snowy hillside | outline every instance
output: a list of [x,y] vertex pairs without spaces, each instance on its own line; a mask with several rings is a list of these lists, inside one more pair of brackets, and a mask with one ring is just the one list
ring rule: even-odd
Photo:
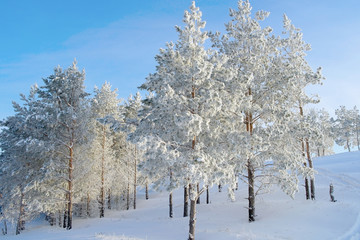
[[[248,239],[261,240],[302,239],[313,240],[332,239],[355,240],[360,238],[360,152],[351,152],[315,159],[314,164],[318,173],[316,177],[316,201],[305,200],[304,192],[301,188],[294,201],[276,188],[271,194],[260,195],[257,199],[257,217],[255,222],[249,224],[247,214],[246,185],[240,185],[236,194],[237,198],[235,202],[229,202],[225,188],[220,194],[214,186],[210,194],[211,204],[207,205],[204,203],[205,195],[201,195],[201,203],[198,208],[196,239],[209,240],[221,239],[232,240],[243,240]],[[45,221],[28,224],[27,229],[19,236],[12,235],[13,231],[8,236],[0,236],[0,239],[45,239],[62,240],[66,239],[127,240],[186,240],[188,235],[188,218],[182,218],[182,190],[174,191],[174,219],[168,219],[168,196],[166,192],[158,193],[151,193],[150,198],[147,202],[142,194],[138,196],[138,210],[106,212],[106,217],[102,219],[95,218],[89,219],[75,219],[73,229],[69,231],[56,227],[50,227]],[[334,193],[337,203],[330,202],[329,187],[330,182],[334,185]]]

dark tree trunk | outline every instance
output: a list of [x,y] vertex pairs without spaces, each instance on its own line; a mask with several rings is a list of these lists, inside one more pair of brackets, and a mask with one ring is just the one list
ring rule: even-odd
[[108,201],[107,205],[108,209],[111,209],[111,189],[108,189]]
[[173,218],[173,199],[172,192],[170,192],[169,197],[169,217],[172,218]]
[[[172,218],[173,216],[173,199],[172,192],[170,192],[169,197],[169,217]],[[169,174],[170,182],[170,186],[172,183],[172,171],[173,170],[169,169]]]
[[[306,176],[305,178],[305,190],[306,200],[309,200],[310,199],[309,186],[308,178]],[[305,167],[307,167],[307,164],[305,158],[306,160],[305,154],[305,150],[304,139],[301,139],[302,149],[302,155],[305,161],[304,164]],[[301,103],[299,103],[300,107],[299,106],[300,112],[300,116],[303,117],[303,109],[301,105]]]
[[67,216],[68,212],[66,208],[65,208],[64,212],[63,223],[63,228],[66,228],[67,226]]
[[209,196],[209,189],[207,185],[206,188],[206,203],[209,204],[210,203]]
[[[255,221],[255,172],[254,165],[253,167],[250,157],[247,162],[248,178],[248,212],[249,222],[251,222]],[[247,112],[245,121],[246,125],[246,129],[250,136],[251,138],[253,131],[253,117],[251,112]],[[252,94],[251,88],[249,88],[248,91],[248,95],[251,96]]]
[[337,200],[336,201],[333,194],[334,192],[334,188],[332,184],[330,184],[330,190],[329,191],[331,202],[336,202]]
[[[311,200],[315,200],[315,190],[314,177],[310,177],[310,188]],[[311,157],[310,152],[309,142],[307,138],[306,140],[307,157],[308,158],[309,168],[313,169],[313,165]]]
[[56,225],[56,217],[54,213],[51,213],[46,216],[46,220],[49,222],[50,226],[52,226]]
[[199,182],[197,185],[197,197],[198,195],[196,203],[199,204],[200,204],[200,200],[199,189]]
[[305,190],[306,200],[309,200],[310,198],[309,183],[308,179],[309,178],[305,177]]
[[86,213],[87,217],[91,216],[90,215],[90,196],[88,192],[87,194],[87,198]]
[[130,182],[128,181],[126,193],[126,209],[129,210],[130,206]]
[[105,125],[103,125],[102,128],[102,141],[101,148],[102,146],[101,152],[102,150],[101,165],[101,179],[100,198],[100,218],[104,217],[105,205],[105,182],[104,178],[105,172],[105,144],[106,140],[105,131]]
[[145,197],[147,201],[149,199],[148,188],[148,183],[146,183],[145,190]]
[[248,208],[249,222],[251,222],[255,221],[255,200],[254,181],[254,172],[250,159],[248,159]]
[[188,212],[189,198],[189,188],[187,184],[185,187],[184,185],[184,204],[183,217],[187,217],[188,216]]
[[[197,192],[195,192],[195,189],[192,189],[191,183],[189,186],[190,190],[190,209],[189,226],[189,236],[188,240],[195,240],[195,233],[196,215],[196,198],[194,200],[194,194],[198,195],[197,194]],[[197,197],[199,196],[195,196]]]
[[218,192],[221,192],[222,190],[222,185],[220,183],[218,186]]
[[173,211],[172,196],[172,191],[169,195],[169,217],[172,218],[173,218]]

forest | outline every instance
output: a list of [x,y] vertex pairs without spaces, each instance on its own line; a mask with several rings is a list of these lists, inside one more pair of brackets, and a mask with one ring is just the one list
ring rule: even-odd
[[334,143],[350,151],[354,149],[360,150],[359,135],[359,111],[355,106],[352,110],[340,105],[333,116],[324,109],[316,109],[320,97],[307,94],[306,88],[311,85],[320,85],[324,80],[320,67],[314,71],[305,58],[311,47],[305,42],[300,29],[296,28],[288,17],[284,14],[282,34],[277,36],[270,27],[262,27],[260,23],[270,15],[262,10],[252,15],[250,1],[238,0],[238,9],[230,10],[231,21],[225,24],[227,33],[202,31],[205,26],[200,9],[193,2],[189,10],[184,13],[183,26],[175,26],[178,36],[177,42],[168,42],[155,57],[157,64],[155,73],[150,73],[135,95],[130,95],[127,100],[121,99],[108,81],[91,93],[85,91],[85,71],[78,68],[76,60],[67,68],[56,67],[50,76],[43,78],[42,86],[33,85],[27,95],[21,93],[21,103],[13,102],[14,115],[1,121],[0,144],[0,191],[1,221],[16,224],[16,234],[20,234],[32,219],[44,214],[50,225],[69,229],[73,229],[73,217],[103,218],[109,209],[123,210],[136,209],[137,189],[144,188],[148,199],[148,188],[169,192],[169,218],[173,217],[172,193],[177,189],[184,189],[183,216],[189,218],[189,240],[195,240],[196,216],[196,206],[201,194],[209,196],[209,188],[215,186],[220,190],[225,186],[230,199],[235,200],[235,192],[240,181],[247,185],[248,217],[249,222],[256,221],[256,198],[259,194],[269,192],[272,185],[276,185],[290,197],[294,197],[301,186],[305,188],[305,199],[316,200],[315,171],[312,158],[332,154]]

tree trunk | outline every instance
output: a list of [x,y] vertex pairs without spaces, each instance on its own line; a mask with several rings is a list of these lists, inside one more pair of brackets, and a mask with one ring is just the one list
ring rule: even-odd
[[63,224],[63,228],[66,228],[67,226],[67,220],[68,216],[67,218],[68,211],[67,210],[67,205],[64,211]]
[[209,196],[209,189],[207,185],[206,188],[206,203],[209,204],[210,203]]
[[148,188],[148,183],[146,183],[145,190],[145,197],[147,201],[149,199]]
[[[72,189],[73,171],[73,148],[71,147],[69,153],[69,163],[68,174],[69,172],[68,181],[68,197],[67,216],[67,227],[66,225],[67,230],[73,229],[72,228],[72,207],[73,209],[72,200]],[[73,146],[73,142],[71,142],[69,146],[72,146]]]
[[21,231],[25,229],[25,225],[24,227],[25,221],[23,220],[24,212],[24,203],[23,205],[24,198],[24,194],[25,193],[21,192],[20,203],[19,215],[16,228],[16,235],[20,234]]
[[[308,179],[309,178],[305,177],[305,190],[306,200],[309,200],[310,199],[309,186]],[[304,166],[307,167],[307,164],[305,158],[306,160],[305,153],[305,148],[304,141],[305,140],[301,139],[302,149],[302,155],[304,159],[305,163],[304,161]],[[300,107],[299,105],[300,112],[300,116],[303,117],[303,109],[300,103],[299,102]]]
[[[311,157],[310,152],[309,142],[307,138],[305,141],[306,141],[307,159],[308,157],[309,168],[313,169],[313,165]],[[315,200],[315,192],[314,177],[312,177],[314,176],[310,177],[310,187],[311,199],[314,200]]]
[[189,188],[187,184],[185,187],[184,185],[184,206],[183,217],[187,217],[188,216],[188,212],[189,198]]
[[334,192],[334,188],[331,182],[330,186],[329,195],[330,193],[330,198],[331,202],[336,202],[337,200],[336,201],[333,194]]
[[254,172],[250,159],[248,159],[248,208],[249,222],[251,222],[255,221],[255,200],[254,181]]
[[87,217],[91,216],[90,215],[90,196],[88,192],[87,194],[87,204],[86,209]]
[[130,169],[129,162],[127,162],[128,174],[127,183],[126,198],[126,209],[129,210],[130,206]]
[[[255,171],[250,158],[248,158],[247,166],[248,174],[248,212],[249,222],[251,222],[255,221],[255,191],[254,186],[255,188]],[[247,112],[246,115],[246,128],[251,138],[253,131],[253,117],[251,112]],[[248,91],[249,96],[253,95],[252,94],[251,88],[249,88]]]
[[220,184],[218,184],[218,192],[221,192],[222,190],[222,185]]
[[137,150],[135,145],[135,152],[134,167],[134,192],[133,196],[134,194],[133,204],[133,208],[136,209],[136,195],[137,179]]
[[[172,192],[170,192],[169,197],[169,217],[172,218],[173,216],[173,199]],[[172,185],[172,171],[170,167],[169,169],[169,175],[170,185]]]
[[62,213],[59,209],[58,214],[58,224],[61,229],[62,226]]
[[105,190],[104,174],[105,168],[104,170],[105,160],[105,148],[106,138],[105,133],[106,135],[105,129],[105,125],[103,125],[102,128],[102,140],[101,149],[102,153],[101,162],[101,180],[100,199],[100,218],[104,217],[105,201]]
[[172,218],[173,218],[173,199],[172,192],[170,192],[169,197],[169,217]]
[[108,201],[107,205],[108,209],[111,209],[111,189],[108,189]]
[[129,210],[130,206],[130,183],[128,178],[128,181],[126,193],[126,209]]
[[306,200],[309,200],[310,198],[309,183],[308,179],[309,178],[305,177],[305,190]]
[[196,194],[195,190],[191,188],[193,187],[190,185],[190,205],[190,210],[189,227],[189,236],[188,240],[195,240],[195,233],[196,215],[196,196],[195,199],[193,195]]
[[199,204],[200,204],[200,200],[199,189],[199,182],[197,185],[197,195],[198,195],[196,203]]
[[4,222],[4,228],[2,230],[3,235],[7,235],[7,223],[5,219]]
[[351,151],[349,141],[349,139],[347,139],[346,142],[347,148],[350,153]]

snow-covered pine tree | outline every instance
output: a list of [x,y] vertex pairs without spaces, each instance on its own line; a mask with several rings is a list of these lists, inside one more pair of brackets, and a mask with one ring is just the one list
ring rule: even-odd
[[[43,111],[42,105],[37,98],[38,87],[34,85],[31,89],[29,96],[21,95],[22,105],[13,102],[15,115],[8,118],[1,123],[3,127],[0,136],[0,142],[2,151],[1,156],[1,161],[2,177],[7,180],[0,191],[3,195],[1,204],[3,207],[4,217],[13,222],[15,215],[17,220],[17,235],[24,227],[24,221],[29,220],[37,215],[41,212],[47,213],[46,201],[47,201],[39,187],[44,184],[45,174],[44,163],[49,156],[47,143],[48,137],[44,127],[46,120],[46,112]],[[19,204],[16,200],[20,200]]]
[[221,93],[224,89],[224,85],[214,77],[214,71],[221,66],[215,66],[210,52],[204,49],[204,42],[208,37],[207,33],[202,31],[206,24],[201,19],[201,13],[193,1],[189,11],[185,11],[184,21],[185,27],[176,27],[179,38],[176,43],[168,43],[166,49],[160,49],[160,54],[155,57],[158,64],[156,73],[150,74],[142,88],[154,93],[150,103],[151,108],[140,122],[134,134],[145,146],[145,160],[141,165],[142,171],[152,179],[153,175],[168,173],[168,169],[172,169],[172,181],[166,181],[167,177],[161,178],[154,182],[155,186],[166,186],[169,192],[176,188],[185,186],[190,182],[190,200],[189,239],[195,239],[196,200],[203,191],[203,189],[197,193],[196,186],[199,182],[210,186],[219,181],[217,176],[221,176],[220,171],[221,159],[214,158],[224,152],[215,153],[214,147],[221,140],[217,139],[221,125],[213,121],[217,119],[216,115],[221,111],[222,102]]
[[[139,115],[141,111],[142,106],[142,102],[140,92],[137,92],[135,96],[130,95],[127,102],[125,106],[124,118],[126,123],[126,132],[130,135],[135,131],[138,124],[141,119]],[[129,149],[128,156],[129,154],[128,161],[129,159],[128,166],[131,174],[128,176],[130,177],[132,181],[133,195],[133,208],[136,209],[136,193],[137,195],[136,189],[138,181],[138,176],[137,169],[139,162],[142,153],[137,148],[135,144],[128,144]]]
[[[321,68],[319,68],[314,73],[305,58],[306,52],[311,50],[310,45],[304,42],[303,35],[300,30],[293,25],[288,17],[284,14],[284,33],[288,36],[283,40],[285,56],[289,76],[293,81],[295,87],[291,96],[295,98],[296,108],[298,108],[300,122],[304,120],[304,106],[310,103],[314,104],[318,102],[317,97],[306,95],[305,90],[306,86],[313,84],[321,84],[322,77],[321,72]],[[313,126],[307,125],[309,127],[302,126],[306,128],[296,128],[303,132],[299,132],[300,140],[302,148],[303,156],[306,156],[304,164],[311,168],[313,164],[311,159],[309,139],[315,137],[316,135],[321,138],[320,129]],[[314,199],[315,195],[314,176],[312,172],[310,176],[310,182],[311,198]],[[306,188],[307,198],[309,200],[307,186],[307,178],[305,175],[305,186]]]
[[353,139],[356,138],[355,128],[355,124],[354,115],[351,110],[347,110],[345,106],[340,106],[340,108],[336,109],[335,112],[336,120],[332,119],[335,138],[335,142],[340,146],[342,146],[350,152],[353,145]]
[[[232,21],[226,24],[227,34],[220,39],[220,33],[216,33],[213,37],[214,46],[219,48],[220,52],[228,57],[227,66],[235,71],[235,76],[232,81],[228,82],[230,90],[238,90],[241,94],[233,94],[233,101],[238,107],[232,114],[242,115],[244,119],[242,126],[234,129],[233,134],[228,135],[232,138],[229,142],[236,143],[233,151],[237,152],[237,156],[230,159],[229,163],[234,167],[234,175],[245,170],[245,181],[248,185],[249,221],[255,221],[255,194],[269,183],[277,183],[288,195],[293,195],[297,190],[297,173],[308,174],[303,165],[304,158],[295,149],[295,141],[284,141],[284,139],[291,139],[290,128],[292,111],[296,102],[296,94],[301,93],[308,82],[302,83],[304,75],[314,81],[318,81],[318,76],[310,71],[298,76],[304,69],[300,65],[305,63],[306,71],[308,64],[302,59],[304,45],[299,38],[292,39],[294,30],[285,17],[285,28],[290,36],[284,39],[270,35],[272,31],[271,27],[261,28],[260,22],[269,16],[268,12],[260,11],[255,14],[255,18],[251,17],[251,7],[249,1],[239,0],[237,10],[229,10]],[[302,45],[298,47],[294,46],[295,42]],[[261,188],[255,189],[256,184]]]
[[329,113],[324,109],[318,110],[314,109],[310,109],[307,114],[307,119],[311,120],[309,121],[310,126],[314,125],[318,132],[317,137],[310,139],[310,150],[312,157],[318,157],[333,154],[333,150],[334,141],[330,119]]
[[95,182],[98,187],[99,185],[99,193],[100,217],[104,217],[106,193],[111,188],[114,177],[117,174],[114,170],[116,169],[115,164],[115,152],[112,147],[114,140],[114,131],[110,129],[110,125],[97,120],[110,116],[118,121],[121,116],[120,107],[121,100],[118,97],[116,90],[111,90],[111,84],[105,82],[100,89],[95,86],[95,95],[91,102],[91,111],[93,115],[93,127],[94,137],[91,149],[93,159],[95,162],[91,173],[98,176],[98,182],[94,178],[91,182],[93,188]]
[[10,117],[3,121],[1,121],[0,146],[2,150],[0,163],[1,175],[3,183],[0,188],[2,195],[0,204],[3,212],[2,216],[11,222],[17,222],[16,227],[16,234],[19,234],[25,227],[25,221],[34,216],[30,196],[35,194],[29,190],[30,186],[34,184],[34,177],[33,172],[39,165],[40,159],[37,160],[28,149],[28,145],[34,136],[30,123],[35,109],[36,96],[37,86],[31,88],[29,96],[21,95],[21,100],[24,102],[22,106],[14,102],[13,104],[15,115]]
[[360,118],[359,111],[355,105],[354,108],[350,111],[352,111],[352,117],[354,124],[353,123],[354,127],[353,130],[354,134],[353,141],[353,146],[357,146],[357,149],[360,150],[360,141],[359,136],[360,128],[359,123],[360,125]]
[[[84,82],[85,78],[85,71],[80,72],[77,67],[76,59],[68,69],[63,70],[59,67],[55,68],[54,74],[44,79],[44,85],[40,88],[39,93],[44,109],[47,113],[47,124],[46,129],[51,147],[52,157],[48,159],[44,167],[47,171],[48,176],[54,183],[53,189],[63,189],[64,200],[65,204],[64,225],[68,230],[72,228],[73,203],[74,185],[75,178],[81,176],[74,176],[74,167],[86,166],[85,161],[80,153],[80,146],[91,139],[88,133],[88,122],[90,118],[89,103],[87,99],[88,93],[85,92]],[[76,172],[80,174],[81,170]]]

